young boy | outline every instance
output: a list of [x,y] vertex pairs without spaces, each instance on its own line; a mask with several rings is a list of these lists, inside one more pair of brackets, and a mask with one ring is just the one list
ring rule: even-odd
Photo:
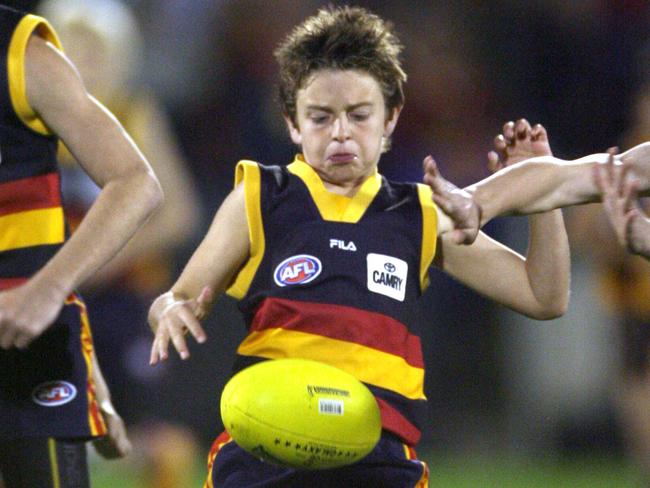
[[409,312],[427,285],[429,268],[432,263],[478,292],[531,317],[549,319],[562,314],[567,307],[569,266],[567,240],[560,212],[552,212],[534,223],[528,260],[480,233],[472,246],[456,246],[453,221],[434,206],[429,186],[389,182],[377,173],[377,165],[395,127],[404,102],[402,85],[406,78],[399,62],[400,43],[382,19],[359,8],[327,8],[294,29],[275,52],[280,66],[280,93],[283,112],[292,141],[303,150],[287,167],[264,166],[246,160],[237,164],[236,187],[221,205],[208,232],[171,290],[154,301],[148,317],[155,336],[151,354],[151,364],[167,358],[170,339],[182,358],[189,356],[184,334],[189,331],[199,343],[207,339],[200,323],[215,296],[225,291],[239,300],[249,333],[238,348],[234,371],[260,361],[288,357],[307,358],[329,363],[355,375],[373,391],[381,410],[383,437],[374,451],[357,464],[324,472],[300,471],[264,463],[240,449],[225,432],[215,442],[210,457],[209,487],[280,486],[369,486],[413,487],[427,485],[428,467],[413,453],[426,412],[423,351]]

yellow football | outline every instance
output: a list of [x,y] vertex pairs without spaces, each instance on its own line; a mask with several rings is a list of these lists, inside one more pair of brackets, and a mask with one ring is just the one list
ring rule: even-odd
[[302,359],[277,359],[258,363],[241,371],[231,378],[224,388],[220,402],[222,420],[225,428],[239,446],[259,458],[277,464],[306,469],[325,469],[343,466],[360,460],[374,448],[380,438],[381,430],[380,414],[376,400],[367,387],[351,375],[335,367],[315,361]]

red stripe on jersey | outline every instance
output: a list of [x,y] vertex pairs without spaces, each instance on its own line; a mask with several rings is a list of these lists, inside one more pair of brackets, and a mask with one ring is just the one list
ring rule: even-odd
[[258,308],[250,327],[250,331],[259,331],[272,328],[280,328],[316,334],[331,338],[359,344],[401,357],[411,366],[424,368],[420,339],[410,333],[405,325],[390,317],[379,313],[366,311],[351,307],[339,305],[297,301],[275,298],[266,298]]
[[396,409],[384,400],[376,396],[375,395],[380,411],[382,425],[384,429],[394,433],[404,440],[408,444],[413,446],[419,442],[421,435],[421,431],[416,427]]
[[28,278],[0,278],[0,290],[6,290],[12,288],[14,288],[28,281]]
[[0,216],[24,211],[48,208],[61,207],[61,201],[59,179],[58,173],[50,173],[45,175],[22,179],[0,184]]

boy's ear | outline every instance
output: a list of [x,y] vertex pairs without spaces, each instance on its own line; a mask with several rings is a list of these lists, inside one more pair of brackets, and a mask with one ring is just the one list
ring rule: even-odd
[[291,119],[287,114],[283,115],[286,125],[287,125],[292,142],[296,144],[296,145],[300,145],[302,141],[300,130],[295,125]]
[[388,139],[392,134],[395,128],[401,112],[403,106],[399,106],[394,108],[392,113],[385,123],[384,133],[383,136]]

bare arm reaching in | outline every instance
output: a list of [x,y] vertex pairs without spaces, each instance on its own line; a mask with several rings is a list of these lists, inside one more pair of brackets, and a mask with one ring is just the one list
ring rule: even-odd
[[[570,265],[568,241],[561,212],[555,211],[533,216],[531,220],[531,230],[529,246],[526,257],[522,256],[480,232],[471,246],[457,246],[463,241],[453,238],[455,233],[443,234],[440,239],[441,251],[436,258],[435,264],[450,275],[479,293],[525,315],[538,319],[551,319],[563,314],[568,306]],[[540,125],[533,128],[525,121],[519,121],[516,126],[511,122],[504,125],[502,134],[495,138],[495,151],[490,156],[490,167],[493,171],[530,157],[550,153],[546,132]],[[436,180],[446,186],[439,188],[434,187],[434,199],[444,211],[448,213],[456,228],[469,235],[472,226],[479,221],[480,212],[467,191],[455,188],[451,183]],[[428,165],[436,172],[433,160],[425,160],[425,171]],[[463,215],[468,218],[463,224]],[[445,199],[438,198],[444,194]]]
[[[630,165],[629,175],[636,179],[641,193],[650,191],[650,143],[643,143],[619,155],[613,152],[594,154],[576,160],[568,161],[549,156],[531,158],[503,169],[491,176],[465,189],[460,189],[442,177],[433,159],[427,158],[424,165],[424,181],[433,188],[435,201],[447,214],[453,215],[457,228],[462,228],[466,238],[462,243],[468,244],[477,230],[498,215],[525,215],[543,212],[566,206],[601,201],[601,192],[593,175],[597,167]],[[493,160],[499,156],[492,156]]]

